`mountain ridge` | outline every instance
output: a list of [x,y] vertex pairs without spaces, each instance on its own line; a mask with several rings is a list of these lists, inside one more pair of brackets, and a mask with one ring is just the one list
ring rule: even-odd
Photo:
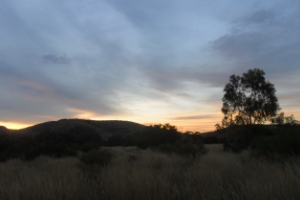
[[93,132],[97,132],[102,138],[106,140],[109,137],[113,135],[126,135],[133,134],[134,132],[142,130],[146,126],[139,124],[135,122],[116,120],[99,120],[77,119],[61,119],[56,121],[50,121],[37,124],[23,129],[15,130],[8,129],[4,126],[0,126],[0,133],[8,133],[13,132],[17,134],[28,135],[36,135],[40,134],[44,132],[49,132],[58,133],[69,132],[73,130],[77,130],[84,131],[93,130]]

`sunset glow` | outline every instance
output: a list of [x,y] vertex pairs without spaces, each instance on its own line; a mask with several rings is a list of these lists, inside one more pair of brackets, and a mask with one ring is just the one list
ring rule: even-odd
[[11,122],[2,122],[0,121],[1,126],[5,126],[6,128],[16,130],[25,128],[34,125],[32,124],[23,124]]

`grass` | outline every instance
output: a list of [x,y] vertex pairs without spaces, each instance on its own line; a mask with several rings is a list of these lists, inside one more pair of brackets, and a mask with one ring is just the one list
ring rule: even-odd
[[135,148],[127,148],[119,147],[113,148],[114,156],[108,166],[104,167],[94,166],[84,170],[83,169],[78,158],[70,158],[54,159],[47,157],[40,157],[30,162],[24,162],[20,160],[11,160],[0,164],[0,199],[7,200],[29,200],[33,199],[54,200],[92,200],[96,199],[145,200],[179,199],[228,200],[241,199],[245,200],[286,199],[299,199],[300,193],[300,158],[294,158],[284,163],[273,163],[252,158],[246,152],[238,155],[222,151],[222,145],[208,145],[209,153],[194,160],[190,158],[164,154],[148,150],[139,150]]

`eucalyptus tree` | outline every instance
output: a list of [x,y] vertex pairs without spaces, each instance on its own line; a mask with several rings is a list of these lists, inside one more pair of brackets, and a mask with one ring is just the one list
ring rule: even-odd
[[264,122],[277,115],[277,111],[280,110],[277,98],[275,94],[276,91],[274,85],[268,81],[266,81],[264,75],[266,74],[263,70],[255,68],[249,70],[241,76],[233,75],[230,76],[229,81],[225,86],[224,91],[225,93],[222,99],[223,103],[222,112],[224,115],[224,117],[221,124],[216,124],[217,130],[222,129],[234,124],[238,125],[242,125],[263,124]]

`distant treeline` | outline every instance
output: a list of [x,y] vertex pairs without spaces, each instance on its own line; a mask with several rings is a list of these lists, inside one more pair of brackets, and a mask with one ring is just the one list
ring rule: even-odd
[[4,130],[0,131],[0,160],[5,161],[12,158],[20,158],[26,160],[30,160],[35,158],[40,155],[45,155],[55,157],[76,156],[79,151],[84,152],[104,146],[136,146],[140,148],[156,148],[166,152],[173,152],[181,154],[190,154],[195,156],[197,152],[204,151],[203,140],[200,134],[191,132],[184,134],[179,133],[176,127],[168,124],[163,125],[159,124],[146,127],[132,134],[128,135],[115,134],[109,137],[108,140],[103,140],[98,131],[92,127],[77,125],[66,128],[58,129],[46,129],[34,134],[29,132],[25,134],[17,133],[8,133]]
[[166,153],[174,153],[184,155],[190,155],[195,159],[196,154],[200,154],[205,153],[204,144],[204,140],[199,132],[187,132],[183,134],[179,132],[176,127],[169,124],[157,124],[153,125],[146,127],[146,128],[131,135],[124,136],[120,135],[114,135],[108,138],[106,145],[109,146],[136,146],[143,149],[150,148],[154,148]]
[[113,134],[104,140],[99,132],[99,130],[92,126],[87,126],[81,123],[58,129],[42,129],[38,132],[14,133],[0,126],[0,161],[5,161],[12,158],[20,158],[26,160],[31,160],[41,155],[45,155],[55,157],[76,156],[80,152],[86,152],[94,149],[98,149],[102,146],[136,146],[143,149],[150,148],[158,150],[167,153],[172,153],[191,156],[194,158],[198,154],[205,153],[204,144],[218,143],[222,143],[225,151],[226,150],[238,153],[248,149],[254,155],[259,157],[262,156],[271,158],[275,156],[284,158],[292,156],[300,156],[300,126],[287,124],[270,126],[260,125],[233,125],[225,129],[220,130],[214,133],[203,136],[198,132],[192,132],[180,133],[175,126],[168,124],[158,124],[145,127],[131,134]]

